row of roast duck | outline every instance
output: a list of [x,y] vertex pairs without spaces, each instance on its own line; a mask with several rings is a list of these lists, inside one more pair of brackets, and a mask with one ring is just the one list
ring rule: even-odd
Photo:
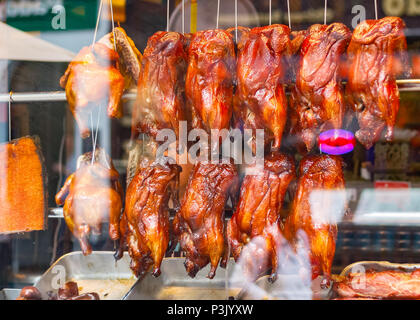
[[[402,73],[409,74],[403,20],[397,17],[386,18],[361,22],[352,33],[344,24],[314,25],[305,31],[293,32],[286,26],[278,24],[250,29],[207,30],[189,34],[173,32],[158,32],[150,37],[143,55],[136,49],[134,43],[120,27],[90,47],[84,48],[70,64],[60,83],[66,91],[69,106],[84,138],[89,136],[88,118],[92,111],[106,103],[109,118],[122,117],[122,96],[125,90],[137,87],[137,96],[132,115],[132,139],[136,140],[141,132],[155,139],[160,129],[172,129],[178,135],[180,121],[187,121],[188,129],[199,128],[211,133],[211,129],[264,129],[265,157],[263,166],[240,178],[237,166],[230,160],[218,163],[200,161],[194,164],[182,199],[177,199],[178,177],[182,168],[165,157],[139,163],[124,195],[118,175],[109,156],[100,148],[81,157],[76,172],[69,176],[56,198],[57,205],[63,205],[66,224],[80,242],[83,254],[90,254],[89,234],[100,233],[102,222],[109,221],[109,235],[112,240],[119,240],[116,259],[127,249],[131,259],[131,269],[138,278],[149,272],[159,277],[162,258],[179,244],[186,257],[185,266],[188,275],[194,277],[199,270],[210,264],[209,278],[214,278],[218,265],[225,267],[230,254],[237,261],[242,257],[255,272],[249,277],[254,278],[271,269],[271,279],[275,280],[279,256],[285,242],[295,248],[302,233],[307,237],[312,279],[321,276],[330,278],[337,234],[336,223],[314,221],[310,198],[312,190],[345,190],[342,157],[314,153],[318,135],[325,130],[343,128],[355,116],[360,127],[354,136],[368,149],[380,139],[384,131],[386,141],[391,141],[399,105],[399,93],[395,78]],[[283,135],[294,137],[295,148],[304,155],[299,164],[281,149]],[[292,181],[296,181],[291,197],[290,214],[284,219],[279,215]],[[244,247],[260,236],[266,245],[243,258]],[[225,223],[225,207],[230,198],[233,210],[232,218]],[[170,220],[169,201],[174,204],[174,218]],[[328,207],[328,196],[324,195],[320,202]],[[291,88],[290,98],[286,94],[286,86]],[[255,152],[255,137],[250,146]]]

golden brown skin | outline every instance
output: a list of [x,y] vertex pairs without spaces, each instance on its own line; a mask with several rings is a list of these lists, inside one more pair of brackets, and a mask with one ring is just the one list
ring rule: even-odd
[[192,37],[188,52],[189,60],[185,87],[187,100],[192,116],[192,127],[205,130],[211,135],[211,129],[229,129],[230,122],[232,114],[233,86],[233,81],[235,77],[235,50],[232,35],[226,31],[222,30],[207,30],[197,32]]
[[[272,269],[271,278],[275,280],[278,267],[278,255],[282,245],[283,237],[280,227],[280,212],[287,189],[289,184],[295,176],[295,168],[293,160],[290,156],[278,153],[273,153],[265,157],[264,162],[264,167],[260,168],[255,165],[249,168],[247,173],[242,183],[239,200],[236,210],[227,225],[227,236],[233,256],[237,262],[240,257],[246,260],[244,272],[254,279],[271,267]],[[262,237],[265,242],[265,249],[252,252],[252,256],[246,257],[241,256],[242,248],[250,242],[254,237]],[[258,267],[258,272],[254,272],[254,267]]]
[[155,140],[159,130],[166,129],[170,129],[174,130],[177,137],[179,133],[179,121],[186,120],[184,107],[185,101],[184,93],[185,83],[185,77],[187,66],[187,53],[185,49],[186,40],[182,34],[175,32],[165,32],[159,31],[149,38],[143,57],[141,71],[138,83],[138,88],[137,99],[133,109],[132,126],[132,139],[137,138],[140,132],[147,133]]
[[121,99],[124,89],[125,83],[123,75],[119,72],[119,56],[117,52],[100,43],[96,43],[93,47],[84,47],[69,65],[65,73],[60,80],[60,86],[66,90],[66,95],[69,107],[78,124],[82,138],[87,138],[90,134],[87,123],[89,118],[88,117],[94,108],[103,104],[107,105],[107,113],[110,118],[119,118],[122,116]]
[[[95,160],[93,164],[91,162],[91,153],[85,155],[85,157],[76,171],[67,178],[63,187],[57,194],[55,198],[57,205],[64,205],[63,210],[64,218],[69,229],[79,241],[84,255],[88,255],[93,251],[88,240],[91,231],[95,234],[100,234],[103,222],[109,222],[109,235],[112,240],[116,240],[120,238],[119,229],[119,225],[122,207],[123,190],[119,181],[119,175],[109,158],[97,158],[100,156],[95,156]],[[97,150],[96,155],[103,150]]]
[[224,214],[225,205],[229,195],[231,195],[233,199],[238,187],[238,182],[237,171],[235,165],[231,163],[226,163],[212,164],[211,162],[203,161],[196,164],[193,169],[182,201],[180,210],[178,210],[174,219],[174,232],[177,237],[182,249],[186,254],[186,258],[185,265],[187,272],[191,277],[195,277],[198,271],[204,267],[210,262],[211,268],[207,278],[212,279],[215,275],[218,264],[223,255],[222,267],[226,265],[228,252],[225,241]]
[[406,51],[407,44],[403,31],[405,27],[404,21],[398,17],[387,17],[379,20],[367,20],[359,24],[354,31],[348,50],[349,66],[346,92],[349,105],[356,113],[360,128],[356,133],[356,138],[368,149],[379,139],[384,128],[387,127],[385,137],[388,142],[392,140],[396,118],[399,108],[399,91],[396,82],[396,70],[395,65],[402,60],[402,64],[408,69],[408,59]]
[[308,152],[312,149],[320,132],[331,129],[337,129],[341,128],[345,111],[344,94],[339,73],[340,60],[348,45],[351,37],[351,32],[346,26],[340,23],[335,23],[328,25],[313,25],[308,29],[300,50],[300,59],[296,76],[296,83],[292,90],[291,101],[291,133],[297,136],[299,142],[303,142]]
[[[341,158],[337,156],[323,155],[316,155],[314,156],[307,156],[303,158],[300,164],[297,190],[293,201],[290,215],[287,217],[285,227],[285,236],[293,244],[295,244],[299,230],[303,230],[307,237],[309,244],[310,255],[310,260],[312,268],[312,279],[315,279],[318,275],[324,276],[326,281],[330,281],[331,269],[335,251],[335,245],[337,234],[337,225],[331,217],[324,216],[316,217],[315,212],[311,209],[311,194],[315,191],[329,191],[344,190],[345,184],[342,167],[343,163]],[[322,204],[322,207],[329,208],[334,200],[334,193],[330,194],[319,194],[321,198],[312,199],[312,200]],[[317,214],[321,216],[323,212]]]
[[121,228],[121,237],[120,248],[116,255],[117,259],[121,258],[125,246],[127,246],[129,254],[131,258],[131,268],[136,276],[140,278],[148,272],[153,267],[152,274],[156,277],[160,275],[160,265],[167,249],[170,239],[170,230],[168,202],[171,196],[175,200],[174,193],[176,189],[177,177],[182,169],[178,165],[168,163],[168,158],[160,158],[151,164],[141,165],[138,169],[136,174],[127,188],[125,206],[120,226]]
[[[237,76],[237,91],[235,95],[235,118],[239,119],[235,126],[253,130],[255,136],[255,129],[265,129],[265,144],[273,143],[272,148],[279,150],[287,115],[287,101],[284,88],[286,68],[285,61],[291,54],[290,28],[283,25],[272,25],[270,26],[253,28],[249,32],[242,35],[238,45]],[[255,153],[255,146],[253,142],[252,148]]]

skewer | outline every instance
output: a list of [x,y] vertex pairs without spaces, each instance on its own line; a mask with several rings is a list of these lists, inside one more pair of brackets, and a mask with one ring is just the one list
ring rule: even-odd
[[291,31],[291,20],[290,5],[290,0],[287,0],[287,4],[288,16],[289,28]]
[[378,20],[378,13],[377,0],[374,0],[375,14],[375,19]]
[[325,0],[324,3],[324,25],[328,24],[327,23],[327,0]]
[[169,30],[169,21],[170,5],[170,0],[167,0],[167,17],[166,15],[167,21],[166,32],[170,31]]
[[272,2],[273,1],[269,0],[269,25],[273,24],[272,23]]
[[220,0],[218,0],[217,3],[217,12],[216,25],[216,29],[220,28],[219,27],[219,23],[220,7]]

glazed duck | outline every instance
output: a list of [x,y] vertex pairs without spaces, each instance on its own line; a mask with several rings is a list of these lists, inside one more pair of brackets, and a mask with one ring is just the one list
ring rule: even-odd
[[348,50],[349,63],[348,82],[346,90],[349,105],[356,113],[360,129],[356,133],[357,140],[368,149],[379,140],[384,128],[386,127],[385,139],[390,142],[393,138],[394,127],[399,107],[399,91],[396,82],[396,68],[397,62],[402,61],[401,65],[405,66],[405,73],[409,73],[406,40],[404,33],[405,23],[400,17],[386,17],[379,20],[367,20],[359,24],[354,31]]
[[64,205],[63,210],[64,218],[69,229],[79,241],[82,251],[84,255],[88,255],[93,251],[89,242],[89,236],[91,232],[95,234],[100,234],[103,222],[109,222],[109,235],[112,240],[119,240],[119,225],[122,208],[122,203],[123,191],[119,179],[119,175],[113,165],[111,160],[102,148],[95,151],[95,157],[92,164],[92,152],[86,153],[78,159],[77,170],[67,178],[63,187],[57,194],[55,198],[57,205]]
[[[275,280],[279,261],[278,260],[279,252],[283,243],[283,237],[280,225],[280,212],[287,189],[295,174],[295,169],[293,159],[289,156],[278,153],[272,153],[265,157],[263,167],[258,167],[257,165],[247,168],[247,173],[242,183],[238,204],[234,213],[227,226],[227,236],[231,251],[237,263],[241,256],[244,263],[243,270],[248,278],[254,280],[269,268],[272,268],[271,279]],[[265,241],[265,246],[259,250],[255,250],[252,255],[246,256],[241,255],[243,247],[256,237],[260,237]]]
[[185,100],[184,92],[185,84],[185,76],[187,68],[187,53],[185,49],[187,41],[182,34],[175,32],[167,32],[159,31],[149,38],[143,57],[142,64],[142,68],[138,85],[137,99],[133,109],[132,126],[132,139],[136,139],[140,132],[149,134],[155,140],[160,129],[172,129],[178,138],[180,121],[186,120],[186,116],[184,108]]
[[222,267],[226,265],[228,252],[225,240],[224,213],[225,205],[230,194],[234,200],[238,186],[238,180],[236,166],[232,163],[224,163],[214,164],[207,161],[203,161],[195,164],[189,179],[188,185],[183,197],[180,209],[178,210],[174,219],[174,232],[179,242],[182,249],[186,255],[185,267],[189,276],[194,277],[201,268],[205,267],[210,261],[211,267],[208,278],[212,279],[215,275],[219,261],[223,258],[221,263]]
[[160,275],[160,266],[167,250],[170,239],[170,227],[168,202],[171,197],[175,201],[174,193],[176,189],[177,177],[182,169],[179,166],[170,162],[167,157],[163,157],[150,164],[147,161],[139,166],[136,174],[127,188],[125,206],[120,226],[121,234],[120,247],[116,254],[117,259],[121,258],[126,247],[131,258],[131,268],[136,276],[140,278],[144,276],[150,269],[153,269],[152,274],[156,277]]
[[253,139],[251,145],[254,154],[256,149],[255,142],[256,129],[265,129],[265,145],[272,143],[272,149],[279,149],[287,116],[287,101],[284,88],[286,68],[285,63],[291,53],[290,29],[283,25],[270,25],[270,26],[254,28],[247,32],[242,32],[238,45],[237,76],[237,90],[235,94],[235,126],[245,129],[251,129],[253,133]]
[[309,247],[309,256],[311,264],[312,274],[312,279],[323,276],[323,284],[329,282],[334,255],[337,232],[336,220],[340,213],[344,213],[345,207],[345,200],[341,204],[339,200],[345,187],[345,183],[342,170],[343,162],[341,158],[337,156],[323,155],[311,155],[303,158],[300,164],[297,190],[293,201],[290,215],[286,219],[284,234],[291,244],[295,245],[300,229],[305,233]]
[[305,148],[304,153],[309,152],[313,147],[320,132],[330,129],[337,129],[341,128],[345,111],[344,93],[338,71],[342,56],[348,46],[351,36],[350,30],[344,25],[340,23],[334,23],[329,25],[313,25],[307,30],[305,38],[300,49],[300,57],[296,77],[296,83],[292,90],[291,101],[291,134],[297,136],[299,144],[303,142]]
[[205,129],[210,136],[212,128],[216,130],[229,129],[232,114],[233,90],[233,81],[235,77],[235,49],[232,35],[224,30],[208,30],[196,32],[192,37],[188,52],[189,62],[187,71],[185,88],[187,100],[192,116],[192,127],[198,129]]
[[121,98],[125,89],[137,82],[141,55],[135,47],[132,41],[121,28],[115,31],[116,47],[121,53],[121,54],[114,50],[112,33],[91,46],[83,48],[77,55],[69,65],[65,73],[60,80],[60,86],[65,89],[70,110],[79,126],[81,137],[84,138],[89,137],[90,133],[88,124],[89,116],[94,109],[103,105],[107,105],[107,113],[110,118],[120,118],[122,115]]

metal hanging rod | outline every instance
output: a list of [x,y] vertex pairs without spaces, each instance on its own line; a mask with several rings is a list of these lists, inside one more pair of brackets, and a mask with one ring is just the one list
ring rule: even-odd
[[[55,91],[51,92],[30,92],[16,93],[16,92],[0,94],[0,103],[8,103],[10,100],[12,103],[25,102],[55,102],[66,101],[66,95],[64,91]],[[420,79],[400,79],[396,80],[400,91],[420,91]],[[123,95],[123,100],[136,100],[137,91],[136,89],[132,89],[127,92]]]
[[[66,101],[66,96],[65,91],[54,91],[52,92],[28,92],[18,93],[14,92],[10,95],[9,93],[5,94],[0,94],[0,102],[9,102],[10,97],[12,103],[23,102],[55,102]],[[123,95],[123,100],[135,100],[138,90],[134,89],[127,92]],[[7,99],[5,98],[7,95]]]

